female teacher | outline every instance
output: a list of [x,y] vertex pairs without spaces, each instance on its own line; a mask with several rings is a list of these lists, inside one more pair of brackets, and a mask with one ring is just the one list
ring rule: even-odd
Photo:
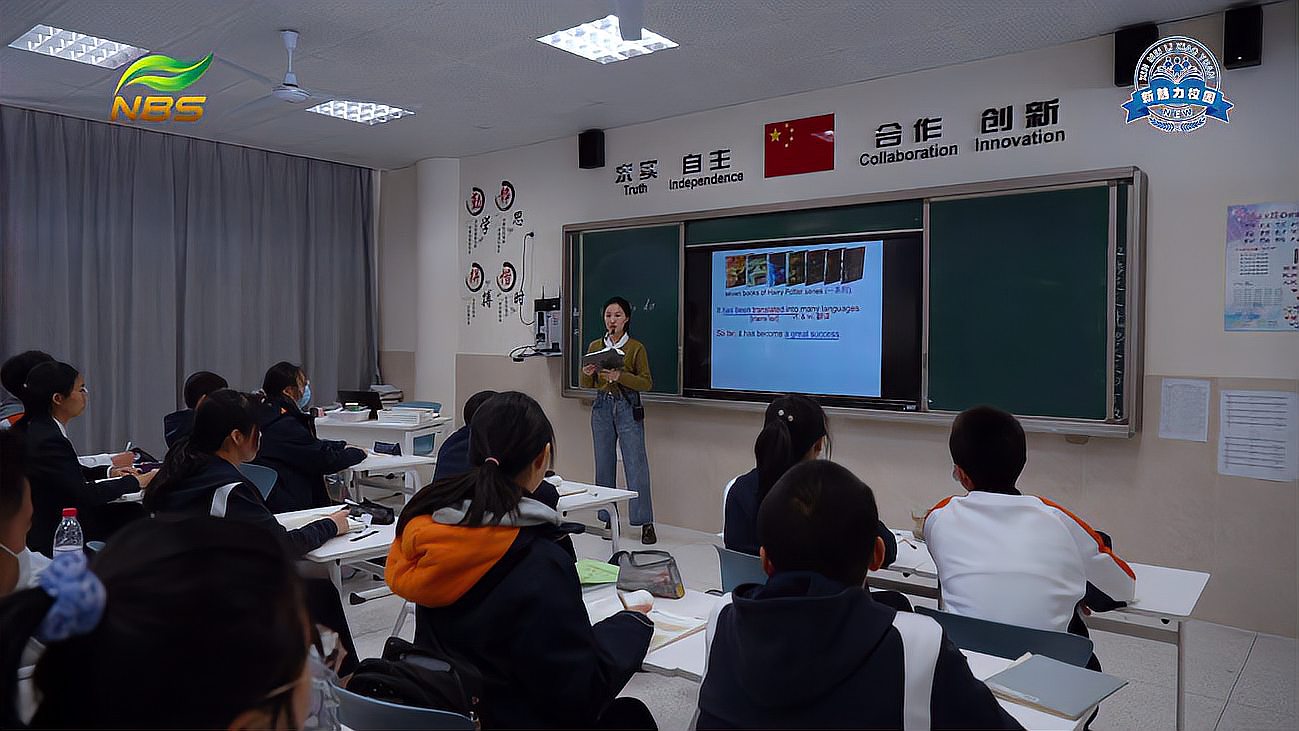
[[627,486],[639,496],[631,501],[629,518],[632,526],[642,526],[642,544],[656,544],[650,486],[649,468],[645,445],[640,393],[653,387],[646,349],[642,343],[630,337],[628,330],[632,314],[630,303],[620,297],[613,297],[605,303],[602,313],[607,335],[590,343],[587,354],[611,347],[623,356],[622,369],[602,369],[593,364],[582,367],[580,384],[583,388],[598,388],[591,419],[595,461],[595,480],[598,485],[616,487],[616,447],[621,444]]

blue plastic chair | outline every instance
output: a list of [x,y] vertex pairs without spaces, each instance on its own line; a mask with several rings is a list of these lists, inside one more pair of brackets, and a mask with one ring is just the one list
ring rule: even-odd
[[724,547],[714,545],[719,557],[722,589],[723,593],[729,593],[737,586],[750,583],[765,584],[768,578],[762,567],[760,557],[731,550]]
[[242,475],[256,485],[264,500],[268,499],[278,479],[278,475],[274,469],[260,465],[249,463],[242,463],[238,468]]
[[1086,667],[1093,654],[1093,642],[1088,638],[1063,632],[1023,627],[949,613],[917,605],[916,612],[933,618],[942,626],[948,637],[958,648],[1013,660],[1028,652],[1037,655],[1043,655],[1077,667]]
[[474,731],[475,725],[471,719],[453,712],[405,706],[359,695],[342,688],[335,687],[340,701],[339,719],[344,726],[355,731],[376,731],[389,729],[400,731],[427,729],[462,731]]

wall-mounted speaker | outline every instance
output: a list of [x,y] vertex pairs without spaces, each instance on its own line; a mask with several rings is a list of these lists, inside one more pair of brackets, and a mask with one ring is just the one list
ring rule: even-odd
[[1225,12],[1224,23],[1223,63],[1226,69],[1235,69],[1261,65],[1262,48],[1262,6],[1256,5],[1230,9]]
[[605,163],[604,132],[599,129],[592,129],[581,132],[578,137],[579,155],[579,168],[584,169],[604,168]]
[[1113,35],[1114,41],[1114,85],[1120,87],[1132,87],[1135,70],[1143,52],[1158,40],[1158,25],[1151,23],[1117,30]]

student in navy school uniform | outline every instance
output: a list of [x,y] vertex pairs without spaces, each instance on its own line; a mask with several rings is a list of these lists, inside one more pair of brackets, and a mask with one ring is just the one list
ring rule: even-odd
[[190,375],[186,380],[183,387],[183,400],[186,408],[167,414],[164,418],[164,435],[166,444],[169,449],[180,439],[189,435],[193,427],[194,411],[208,394],[228,387],[228,381],[217,374],[207,371],[199,371]]
[[[765,411],[763,428],[754,445],[757,467],[735,479],[726,499],[723,539],[726,548],[751,555],[758,555],[757,519],[761,503],[772,487],[790,468],[799,462],[818,458],[828,450],[830,442],[827,417],[820,405],[812,399],[802,395],[788,395],[775,398]],[[897,553],[896,539],[883,522],[876,520],[875,531],[885,545],[884,568],[892,563]]]
[[[11,395],[0,402],[0,429],[9,427],[18,422],[23,415],[22,396],[28,374],[37,365],[47,362],[55,362],[55,358],[47,353],[37,350],[29,350],[9,358],[0,367],[0,385]],[[94,468],[105,467],[109,469],[131,467],[134,462],[134,452],[124,451],[120,453],[108,454],[78,455],[77,460],[84,468]]]
[[26,473],[31,489],[34,513],[27,543],[30,548],[48,556],[52,555],[54,533],[65,508],[76,508],[86,540],[108,540],[117,529],[145,515],[140,505],[113,502],[122,495],[138,491],[153,479],[153,473],[141,474],[129,467],[86,467],[81,464],[66,431],[66,424],[81,414],[87,406],[88,393],[83,376],[72,365],[50,360],[36,366],[27,375],[22,391],[25,414],[12,428],[24,436]]
[[744,584],[725,597],[710,619],[707,630],[708,658],[698,697],[697,729],[854,728],[922,728],[1013,729],[1022,727],[1002,709],[986,685],[973,677],[965,659],[933,619],[879,604],[863,586],[868,572],[882,564],[884,549],[881,538],[859,528],[879,519],[872,491],[845,468],[826,460],[805,461],[787,471],[763,501],[757,522],[766,585]]
[[[348,510],[344,508],[294,530],[286,530],[270,511],[256,486],[239,471],[238,465],[250,461],[256,456],[261,441],[254,399],[228,388],[211,393],[196,410],[193,431],[169,451],[144,499],[144,508],[161,517],[209,515],[254,524],[264,529],[267,540],[278,542],[290,557],[297,559],[348,530]],[[314,619],[336,631],[349,655],[345,662],[345,668],[351,669],[358,660],[338,593],[332,582],[322,579],[306,579],[304,583],[308,607]]]
[[263,443],[255,463],[275,470],[279,477],[266,503],[275,513],[327,506],[332,502],[327,492],[324,477],[361,462],[366,458],[366,452],[336,440],[317,439],[313,418],[307,411],[311,402],[310,383],[304,370],[299,366],[286,362],[279,362],[268,369],[263,381],[262,392],[266,400],[260,423]]

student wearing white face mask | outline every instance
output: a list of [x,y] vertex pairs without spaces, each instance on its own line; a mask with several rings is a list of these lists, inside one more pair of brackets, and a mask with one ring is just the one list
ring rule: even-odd
[[265,375],[262,390],[266,402],[258,423],[264,439],[255,463],[275,470],[279,478],[267,501],[268,508],[277,513],[326,506],[332,502],[325,488],[324,477],[361,462],[367,456],[363,450],[348,446],[344,441],[317,439],[313,418],[309,412],[311,397],[310,381],[302,367],[285,361],[272,366]]
[[0,434],[0,553],[0,596],[31,586],[32,565],[30,552],[26,545],[26,536],[31,527],[32,515],[31,491],[24,474],[24,459],[21,435],[11,430],[2,430]]

